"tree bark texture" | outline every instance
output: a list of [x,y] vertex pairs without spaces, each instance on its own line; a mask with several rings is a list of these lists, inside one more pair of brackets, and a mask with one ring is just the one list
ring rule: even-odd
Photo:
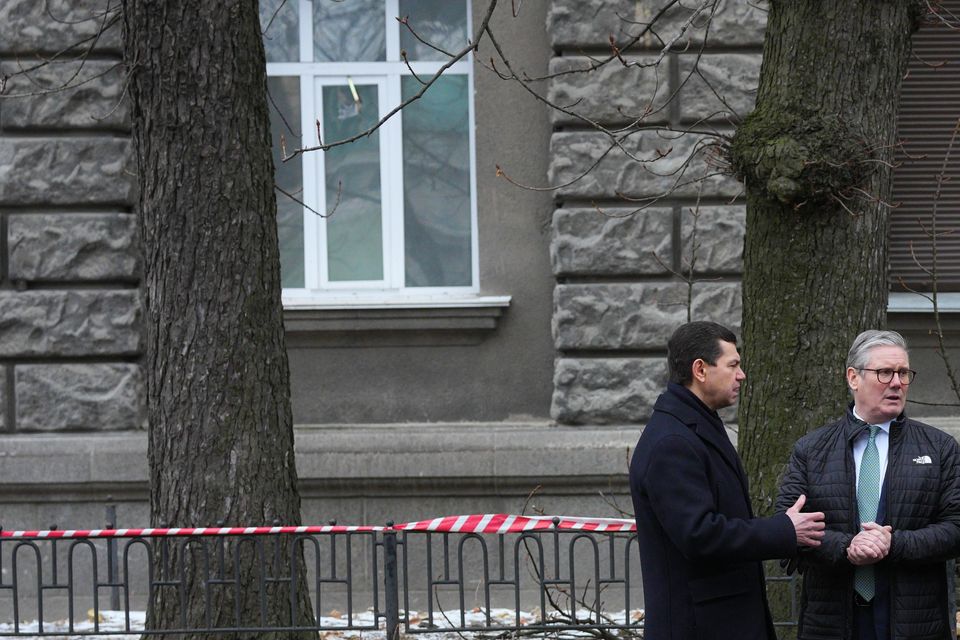
[[887,298],[887,241],[891,172],[901,80],[905,70],[916,17],[916,3],[899,0],[848,0],[840,3],[811,0],[771,0],[756,111],[745,119],[731,143],[731,162],[746,183],[747,225],[744,253],[743,306],[743,355],[747,379],[739,410],[739,442],[758,512],[770,513],[781,474],[795,439],[841,414],[850,398],[844,381],[844,362],[851,341],[860,331],[884,326]]
[[[146,367],[152,524],[173,526],[300,524],[300,504],[295,467],[288,364],[283,331],[273,167],[270,150],[264,55],[260,33],[257,0],[124,0],[124,47],[129,70],[134,143],[138,165],[140,230],[144,259],[143,290],[146,324]],[[180,611],[175,588],[159,588],[154,595],[148,622],[153,628],[217,625],[233,626],[238,598],[245,625],[260,624],[253,545],[247,542],[236,555],[226,552],[227,574],[237,569],[241,583],[212,590],[213,621],[203,618],[204,598],[198,576],[202,563],[191,550],[184,553],[188,610]],[[282,585],[271,585],[270,625],[313,623],[304,581],[300,580],[299,610],[293,615]]]

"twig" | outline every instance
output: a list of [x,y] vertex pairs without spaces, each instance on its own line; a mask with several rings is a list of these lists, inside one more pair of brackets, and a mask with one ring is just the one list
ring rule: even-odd
[[478,28],[475,37],[465,47],[455,54],[434,73],[432,77],[423,84],[417,93],[402,101],[372,126],[348,138],[332,142],[323,143],[310,147],[303,147],[296,149],[288,156],[284,157],[281,161],[285,162],[302,154],[313,151],[326,151],[337,146],[341,146],[371,135],[385,123],[408,105],[420,99],[423,95],[442,75],[448,69],[471,52],[476,50],[479,42],[489,23],[498,0],[490,0],[487,11]]
[[613,509],[616,514],[623,517],[634,519],[635,515],[631,512],[625,511],[619,506],[614,495],[606,495],[603,491],[599,491],[598,494],[603,502]]
[[918,401],[911,398],[906,401],[915,404],[926,406],[951,407],[960,407],[960,403],[946,403],[930,402]]
[[[108,2],[107,8],[98,16],[103,19],[94,34],[74,42],[59,50],[49,57],[42,57],[41,61],[25,68],[18,57],[17,62],[18,71],[3,76],[0,80],[0,97],[20,97],[18,96],[5,96],[6,87],[11,78],[21,75],[25,76],[31,83],[35,83],[29,74],[41,68],[46,67],[58,62],[60,58],[86,45],[79,56],[70,61],[77,61],[79,65],[73,75],[65,81],[60,87],[43,91],[48,93],[69,88],[71,80],[79,75],[103,34],[116,23],[120,20],[120,9],[112,9]],[[93,20],[95,18],[88,18],[77,22]],[[51,14],[52,18],[60,22],[65,22],[56,18]],[[46,4],[48,12],[50,7]]]
[[441,48],[426,40],[417,33],[409,23],[409,16],[405,16],[402,18],[396,16],[396,19],[399,23],[407,28],[407,29],[415,39],[428,47],[450,58],[456,57],[455,55]]
[[333,208],[326,213],[323,213],[308,205],[304,202],[282,188],[278,185],[275,184],[275,189],[282,194],[321,218],[331,218],[337,210],[341,201],[342,185],[342,181],[338,181],[338,185],[336,199]]
[[267,23],[261,31],[262,36],[266,37],[267,32],[270,28],[282,9],[286,5],[288,0],[281,0],[277,7],[273,12],[270,17]]
[[960,119],[958,119],[951,136],[943,161],[940,172],[937,177],[937,188],[934,196],[931,214],[931,225],[932,231],[930,235],[932,252],[932,288],[931,295],[938,348],[938,353],[945,366],[948,377],[955,395],[960,401],[960,386],[952,364],[947,356],[938,301],[938,294],[937,261],[938,253],[937,240],[938,236],[936,227],[938,208],[942,195],[942,189],[950,159],[960,128]]
[[[462,640],[470,640],[461,633],[458,629],[461,625],[457,625],[453,623],[446,614],[446,612],[440,600],[439,585],[434,584],[434,598],[438,605],[440,614],[453,630],[454,633]],[[463,616],[465,612],[461,611],[461,616]]]

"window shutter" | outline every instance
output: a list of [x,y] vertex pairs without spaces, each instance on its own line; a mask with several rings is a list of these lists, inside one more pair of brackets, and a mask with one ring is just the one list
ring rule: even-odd
[[[893,201],[901,204],[891,212],[890,239],[890,284],[892,293],[905,291],[900,281],[915,289],[931,290],[932,279],[918,266],[914,256],[927,268],[932,268],[932,242],[921,226],[930,230],[937,181],[953,130],[960,116],[960,29],[948,27],[938,20],[926,23],[913,35],[913,53],[903,85],[898,126],[899,138],[904,141],[904,151],[897,155],[901,164],[894,172]],[[960,291],[960,135],[951,154],[937,209],[937,232],[953,230],[953,234],[937,238],[938,291]],[[960,0],[943,0],[941,7],[944,16],[960,16]]]

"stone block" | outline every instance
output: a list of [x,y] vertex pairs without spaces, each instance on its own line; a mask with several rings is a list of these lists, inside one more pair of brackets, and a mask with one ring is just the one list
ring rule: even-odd
[[63,486],[75,485],[91,481],[90,466],[92,444],[87,437],[80,442],[76,435],[72,435],[73,440],[65,441],[58,438],[45,438],[41,441],[34,436],[7,434],[4,439],[3,451],[0,455],[0,488],[9,490],[10,485],[21,484],[36,487],[51,483]]
[[[683,207],[681,211],[681,239],[682,253],[680,257],[681,272],[686,273],[693,258],[695,273],[743,273],[743,247],[746,222],[745,206],[701,206],[698,211],[693,207]],[[693,246],[694,229],[696,229],[696,251]]]
[[667,340],[676,327],[686,321],[687,287],[682,283],[616,283],[612,284],[580,284],[558,285],[554,291],[555,307],[553,318],[553,331],[556,348],[560,350],[585,349],[652,349],[665,348]]
[[[7,53],[42,51],[52,53],[77,45],[75,51],[79,54],[94,43],[89,39],[109,25],[93,47],[99,52],[110,51],[119,53],[121,45],[120,4],[110,0],[4,0],[0,5],[0,50]],[[108,6],[112,9],[110,15],[104,14]]]
[[112,204],[132,202],[136,181],[132,172],[132,148],[129,140],[114,138],[0,138],[0,205],[59,204]]
[[[110,503],[117,507],[117,522],[120,527],[141,526],[149,521],[149,492],[144,486],[135,498],[113,496],[113,500],[105,500],[113,489],[94,490],[53,503],[48,499],[40,502],[37,509],[38,519],[32,522],[31,526],[55,524],[61,529],[96,529],[104,527],[106,523],[104,509],[106,503]],[[146,559],[146,552],[135,548],[139,545],[131,545],[128,560],[130,585],[147,585],[147,569],[145,561],[135,559],[138,550],[142,558]],[[76,559],[73,579],[75,585],[90,585],[93,580],[88,564],[82,558],[80,549],[76,549],[74,555]],[[145,596],[134,586],[131,590],[131,611],[135,602],[144,602]],[[45,596],[45,610],[47,596],[64,598],[53,590]]]
[[716,148],[703,136],[695,134],[680,134],[664,131],[646,130],[633,134],[622,143],[631,158],[621,148],[616,148],[606,135],[596,132],[557,132],[551,136],[550,183],[558,187],[557,196],[596,199],[624,196],[638,201],[624,201],[624,207],[655,203],[658,198],[672,196],[734,197],[742,191],[742,185],[730,176],[721,174],[714,164]]
[[762,58],[761,54],[724,53],[720,54],[705,54],[699,57],[693,54],[679,55],[681,87],[677,98],[681,117],[684,121],[714,120],[727,121],[732,117],[741,119],[750,113],[754,107]]
[[673,211],[668,208],[648,208],[643,210],[606,208],[602,210],[584,208],[580,209],[559,209],[554,212],[550,248],[553,270],[556,275],[645,275],[666,273],[665,265],[672,265]]
[[[614,61],[592,71],[581,71],[589,68],[593,61],[589,57],[555,57],[550,61],[549,73],[554,76],[549,83],[547,97],[551,102],[593,121],[601,123],[618,123],[642,120],[646,123],[664,123],[670,118],[666,102],[670,96],[669,76],[665,64],[656,67],[657,56],[629,57],[626,66],[619,61]],[[586,125],[585,121],[551,108],[551,115],[555,124],[564,125]]]
[[739,282],[698,281],[693,283],[692,292],[684,282],[646,283],[575,284],[558,285],[555,290],[555,309],[553,317],[553,331],[556,349],[564,351],[580,349],[611,350],[665,349],[667,341],[674,330],[687,320],[687,297],[691,294],[691,319],[715,321],[739,332],[742,315],[742,288]]
[[132,214],[112,214],[19,214],[10,216],[8,224],[9,276],[12,280],[38,281],[137,280],[139,257],[136,235],[136,219]]
[[[468,477],[472,476],[489,477],[495,474],[492,460],[485,454],[493,449],[493,436],[488,434],[480,438],[471,438],[456,443],[446,439],[431,430],[406,434],[402,441],[398,441],[396,434],[387,431],[365,430],[364,432],[335,439],[333,449],[323,450],[322,444],[300,438],[297,442],[298,466],[301,459],[305,461],[303,471],[304,477],[319,476],[346,478],[396,478],[412,472],[416,476],[429,475],[439,477],[455,476]],[[468,465],[464,460],[472,460]]]
[[[84,492],[83,486],[94,483],[107,488],[106,493],[113,493],[114,500],[123,500],[122,496],[137,492],[146,499],[149,476],[147,461],[147,435],[143,430],[100,434],[96,439],[84,433],[51,433],[40,439],[32,434],[6,434],[0,454],[0,502],[25,484],[33,486],[33,492],[14,499],[49,501],[35,492],[52,492],[63,502],[77,502],[81,499],[74,491]],[[87,488],[85,497],[91,497]]]
[[[347,430],[335,425],[313,426],[295,431],[298,475],[304,481],[327,479],[346,482],[344,488],[348,491],[358,483],[379,479],[383,481],[382,491],[397,491],[397,481],[432,479],[438,488],[447,488],[453,480],[481,482],[495,481],[501,489],[514,482],[524,485],[532,479],[584,477],[619,474],[624,450],[636,440],[634,432],[619,429],[595,430],[586,439],[580,430],[560,428],[545,421],[534,423],[387,424]],[[563,459],[564,465],[556,466],[557,459]]]
[[[553,0],[550,4],[547,15],[547,28],[553,48],[608,47],[611,37],[619,44],[626,42],[642,31],[645,25],[639,23],[650,19],[648,14],[653,10],[650,3],[633,0]],[[636,48],[651,48],[657,45],[653,38],[645,38]]]
[[586,483],[589,476],[605,476],[620,480],[626,455],[635,443],[637,433],[627,429],[595,429],[586,439],[581,430],[553,426],[536,431],[528,428],[517,431],[494,431],[497,440],[494,452],[496,474],[500,478],[518,478],[552,480],[555,485],[571,480],[576,484]]
[[[30,128],[130,130],[129,111],[123,97],[124,70],[120,61],[97,61],[80,62],[71,61],[38,69],[25,76],[13,76],[8,85],[0,116],[0,126],[6,129]],[[0,73],[9,74],[18,68],[17,63],[5,62],[0,65]]]
[[716,322],[728,327],[739,335],[742,319],[742,285],[738,282],[715,282],[704,281],[695,283],[693,287],[692,316],[693,320],[706,320]]
[[0,357],[137,355],[141,350],[140,306],[138,292],[134,290],[71,290],[67,291],[0,291]]
[[[90,481],[107,484],[112,483],[125,483],[129,488],[140,487],[146,489],[149,482],[149,470],[147,456],[147,444],[148,434],[142,432],[102,435],[96,439],[96,443],[90,447],[88,457],[90,468]],[[146,427],[145,398],[141,397],[141,406],[137,410],[143,412],[142,424]],[[67,438],[76,437],[72,434],[63,436]],[[141,369],[140,376],[144,375]]]
[[16,384],[17,422],[17,431],[110,430],[145,428],[144,385],[139,365],[127,363],[93,364],[42,364],[18,365],[15,369]]
[[666,358],[576,359],[562,358],[557,360],[555,367],[554,390],[551,412],[553,418],[563,424],[607,424],[640,423],[648,420],[654,403],[666,384]]
[[[640,1],[636,0],[553,0],[548,11],[547,28],[554,48],[608,47],[611,36],[620,47],[642,32],[658,14],[667,0]],[[688,43],[702,43],[709,19],[708,45],[761,46],[763,42],[767,8],[759,3],[736,0],[718,0],[714,16],[695,12],[701,3],[690,0],[682,0],[675,9],[670,10],[658,20],[654,28],[658,37],[651,35],[644,36],[630,51],[637,49],[658,49],[664,47],[663,42]],[[693,23],[684,33],[680,32],[692,19]]]

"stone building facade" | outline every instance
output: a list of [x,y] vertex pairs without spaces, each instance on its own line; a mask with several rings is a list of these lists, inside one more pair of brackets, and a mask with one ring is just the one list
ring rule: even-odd
[[[582,123],[529,98],[476,63],[474,77],[480,292],[476,300],[429,306],[340,305],[286,310],[299,474],[306,522],[379,523],[459,513],[516,512],[539,486],[538,504],[548,512],[612,515],[600,492],[626,503],[626,469],[631,448],[664,382],[666,338],[688,313],[739,327],[741,255],[745,216],[738,183],[722,175],[671,190],[669,157],[649,172],[614,150],[584,179],[573,181],[604,153],[603,138]],[[121,524],[147,524],[146,443],[133,174],[117,26],[95,43],[78,87],[49,94],[18,77],[7,92],[27,96],[0,100],[0,501],[3,527],[98,526],[108,497],[118,506]],[[729,129],[729,112],[750,112],[761,60],[765,11],[753,2],[724,2],[699,63],[705,81],[689,72],[698,54],[693,48],[665,55],[656,70],[611,65],[600,73],[563,75],[544,88],[551,101],[569,105],[606,126],[622,125],[652,107],[651,123]],[[653,10],[650,3],[631,0],[553,0],[522,5],[519,17],[497,16],[496,28],[531,75],[581,68],[593,56],[608,55],[610,37],[622,42]],[[0,63],[5,72],[54,53],[95,32],[98,0],[40,2],[9,0],[0,5]],[[625,143],[640,154],[697,143],[694,135],[672,140],[650,130]],[[40,89],[72,77],[73,63],[35,72]],[[557,186],[553,193],[519,189],[496,176],[495,165],[503,166],[518,183]],[[629,60],[651,61],[661,55],[652,39],[628,55]],[[904,314],[899,325],[923,336],[925,316]],[[671,192],[638,214],[630,200],[657,196]],[[701,153],[692,170],[710,172],[709,156]],[[472,0],[475,22],[486,3]]]
[[[0,109],[0,158],[0,203],[3,213],[3,281],[0,346],[3,359],[2,418],[5,432],[59,432],[83,427],[101,430],[143,429],[142,378],[138,362],[141,346],[135,218],[130,207],[135,181],[129,167],[128,119],[125,108],[115,108],[121,96],[117,31],[113,32],[89,71],[105,74],[74,92],[42,94],[43,87],[50,87],[77,66],[69,64],[55,70],[45,68],[36,77],[37,86],[18,78],[10,82],[8,94],[35,93],[27,99],[4,100]],[[1,9],[4,73],[37,62],[32,52],[53,52],[71,43],[76,31],[43,15],[43,4],[5,3]]]
[[[659,148],[671,152],[649,171],[617,150],[607,155],[587,177],[558,191],[558,207],[554,214],[550,252],[557,283],[554,296],[553,334],[558,355],[554,377],[552,416],[562,424],[643,423],[665,379],[664,355],[667,337],[687,316],[688,299],[692,318],[716,320],[738,329],[740,320],[740,278],[745,214],[743,204],[731,204],[742,190],[736,180],[720,175],[674,187],[676,166],[701,139],[695,135],[676,135],[650,129],[627,140],[637,158],[653,157]],[[602,73],[557,76],[550,88],[549,97],[559,105],[576,104],[576,112],[616,130],[650,111],[644,122],[679,130],[702,127],[728,131],[732,111],[742,117],[751,110],[761,59],[765,13],[753,3],[724,3],[702,56],[696,43],[704,38],[702,30],[691,29],[684,38],[693,44],[687,52],[666,54],[661,62],[652,37],[624,62],[648,66],[607,65]],[[656,2],[552,2],[547,24],[555,54],[549,67],[553,73],[588,67],[592,58],[607,54],[611,37],[623,43],[655,14]],[[554,112],[550,152],[552,183],[563,186],[586,171],[607,148],[606,137],[567,115]],[[665,39],[675,34],[691,13],[682,11],[670,14],[660,30]],[[706,175],[705,154],[698,154],[687,176]],[[691,70],[698,57],[700,70],[716,92]]]

